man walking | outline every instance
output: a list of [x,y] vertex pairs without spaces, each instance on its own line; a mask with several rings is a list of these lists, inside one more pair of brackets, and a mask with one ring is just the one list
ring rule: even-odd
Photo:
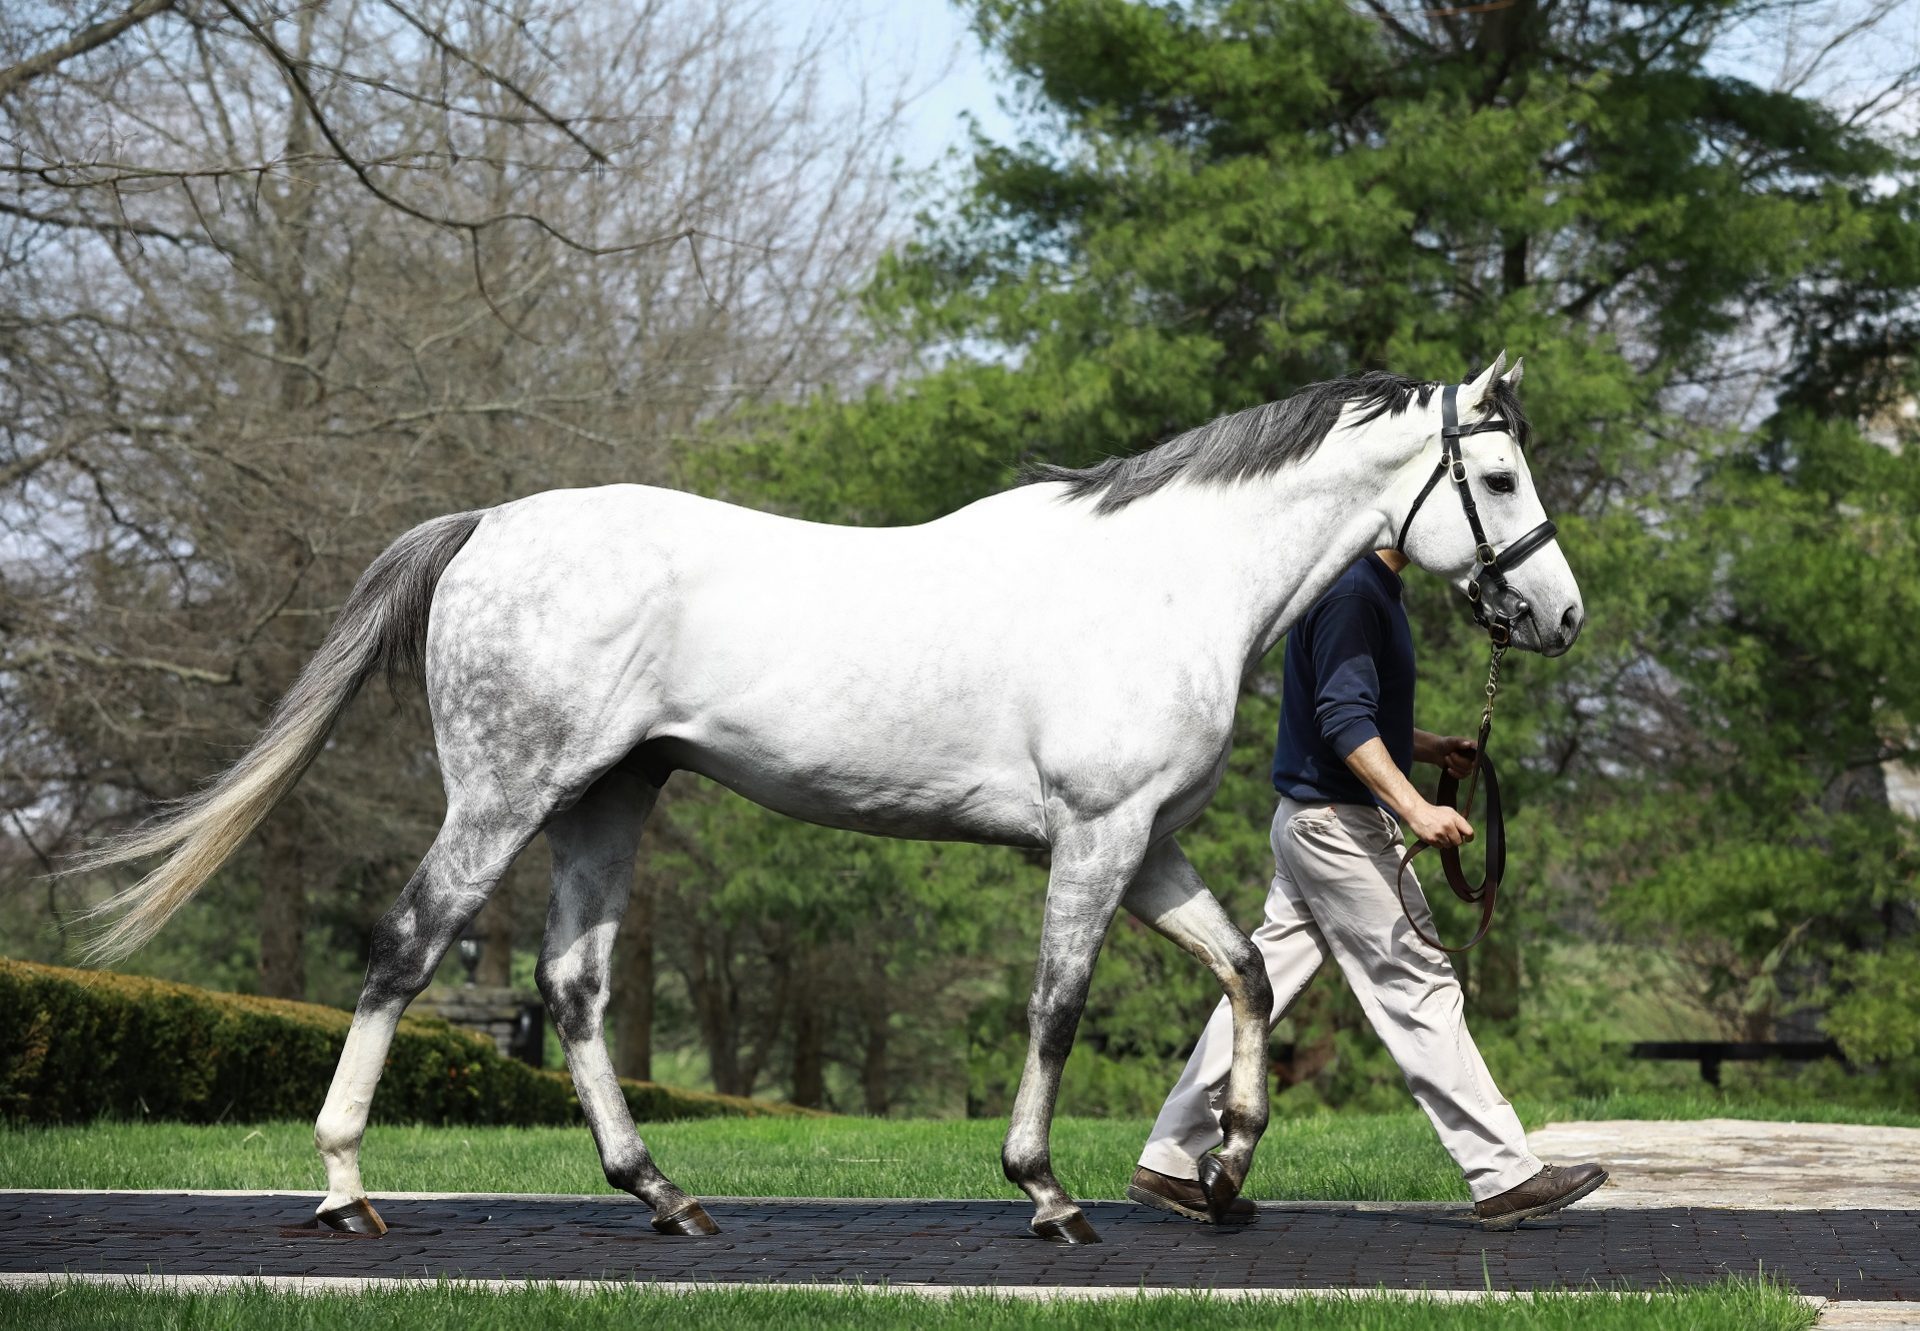
[[[1402,834],[1395,814],[1431,845],[1457,846],[1474,835],[1461,813],[1427,802],[1407,779],[1413,761],[1441,765],[1463,777],[1477,757],[1472,742],[1414,728],[1415,654],[1401,595],[1404,554],[1382,549],[1358,560],[1291,630],[1283,658],[1283,707],[1272,773],[1280,799],[1271,832],[1276,867],[1261,926],[1253,933],[1272,981],[1276,1024],[1329,956],[1336,961],[1468,1185],[1480,1220],[1500,1229],[1565,1206],[1597,1189],[1607,1177],[1600,1165],[1544,1166],[1530,1153],[1519,1118],[1495,1085],[1465,1026],[1461,989],[1445,954],[1421,942],[1404,917],[1397,890]],[[1221,1141],[1218,1103],[1232,1062],[1231,1011],[1220,1003],[1153,1127],[1127,1195],[1133,1200],[1197,1220],[1207,1219],[1196,1159]],[[1427,907],[1416,886],[1413,907],[1425,917]],[[1241,1198],[1233,1209],[1250,1214],[1253,1206]]]

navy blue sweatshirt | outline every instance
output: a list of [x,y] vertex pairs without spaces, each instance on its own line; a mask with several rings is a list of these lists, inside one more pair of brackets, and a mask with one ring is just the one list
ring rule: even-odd
[[1282,710],[1271,776],[1277,792],[1305,802],[1380,803],[1343,759],[1370,739],[1381,738],[1397,767],[1410,774],[1413,748],[1415,672],[1413,642],[1401,597],[1402,579],[1371,552],[1350,566],[1289,632],[1284,653]]

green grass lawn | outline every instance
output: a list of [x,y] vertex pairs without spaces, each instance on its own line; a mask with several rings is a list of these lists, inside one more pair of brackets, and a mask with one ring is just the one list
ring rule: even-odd
[[1690,1290],[1642,1294],[1559,1294],[1463,1303],[1385,1296],[1233,1300],[1196,1296],[1132,1296],[1094,1301],[1028,1301],[976,1294],[944,1299],[845,1291],[721,1290],[679,1295],[628,1286],[587,1294],[531,1289],[499,1294],[455,1287],[337,1296],[278,1294],[257,1290],[191,1295],[145,1294],[75,1285],[28,1292],[0,1292],[0,1323],[15,1331],[80,1331],[129,1326],[176,1331],[339,1331],[343,1328],[404,1326],[410,1331],[629,1331],[636,1327],[668,1326],[677,1331],[733,1331],[743,1326],[795,1331],[918,1328],[924,1331],[1002,1331],[1039,1325],[1063,1331],[1159,1331],[1197,1325],[1215,1331],[1257,1328],[1308,1331],[1556,1331],[1577,1328],[1599,1331],[1804,1331],[1816,1316],[1804,1301],[1779,1288],[1743,1280]]
[[[1013,1198],[1018,1195],[1001,1175],[998,1152],[1005,1121],[872,1120],[850,1118],[710,1119],[651,1125],[644,1133],[665,1171],[699,1195],[949,1198]],[[0,1128],[0,1186],[18,1188],[258,1188],[316,1190],[323,1178],[307,1122],[204,1126],[102,1122],[90,1126],[47,1129]],[[1420,1113],[1276,1118],[1262,1144],[1247,1192],[1258,1199],[1466,1200],[1462,1181]],[[593,1193],[607,1190],[585,1128],[420,1127],[376,1124],[367,1135],[362,1169],[370,1190]],[[1809,1118],[1920,1126],[1920,1114],[1745,1102],[1702,1095],[1619,1097],[1560,1105],[1521,1105],[1528,1126],[1576,1118]],[[1056,1170],[1071,1192],[1093,1199],[1120,1197],[1149,1125],[1144,1119],[1061,1119],[1054,1132]]]
[[[1016,1198],[998,1165],[1004,1121],[817,1119],[709,1119],[654,1125],[645,1134],[663,1168],[683,1186],[701,1195],[947,1198]],[[224,1126],[111,1123],[56,1129],[0,1129],[0,1187],[319,1189],[324,1178],[307,1123]],[[1279,1120],[1264,1141],[1250,1192],[1257,1197],[1352,1199],[1464,1199],[1460,1177],[1418,1114]],[[362,1171],[371,1191],[607,1192],[585,1128],[424,1127],[375,1124],[366,1138]],[[1054,1128],[1056,1170],[1068,1187],[1091,1199],[1121,1197],[1149,1124],[1143,1119],[1063,1119]]]

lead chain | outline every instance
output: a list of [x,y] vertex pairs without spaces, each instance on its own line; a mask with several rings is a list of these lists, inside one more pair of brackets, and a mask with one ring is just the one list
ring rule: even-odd
[[1484,689],[1486,700],[1483,710],[1482,727],[1483,736],[1490,730],[1495,699],[1499,690],[1502,661],[1508,646],[1496,644],[1492,646],[1487,681]]
[[1485,687],[1485,702],[1476,744],[1476,761],[1467,778],[1465,797],[1460,806],[1462,816],[1470,818],[1476,795],[1480,769],[1479,758],[1484,757],[1492,726],[1494,704],[1499,688],[1502,659],[1507,649],[1504,644],[1492,644],[1487,683]]

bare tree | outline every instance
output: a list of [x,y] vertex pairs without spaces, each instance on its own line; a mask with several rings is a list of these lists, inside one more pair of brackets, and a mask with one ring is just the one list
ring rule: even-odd
[[[532,6],[521,0],[335,0],[278,11],[233,0],[143,3],[111,14],[51,5],[59,24],[10,26],[0,41],[0,737],[0,795],[13,845],[0,868],[24,882],[82,839],[188,791],[258,727],[370,557],[414,521],[559,485],[668,479],[679,448],[735,408],[856,375],[865,361],[844,294],[870,267],[888,219],[887,154],[896,100],[855,103],[828,87],[830,28],[782,46],[765,7],[696,0]],[[438,816],[429,742],[417,714],[362,704],[299,794],[268,823],[235,878],[258,882],[261,988],[301,994],[312,903],[358,883],[371,899],[391,895]],[[510,897],[488,917],[504,959],[516,918]]]

